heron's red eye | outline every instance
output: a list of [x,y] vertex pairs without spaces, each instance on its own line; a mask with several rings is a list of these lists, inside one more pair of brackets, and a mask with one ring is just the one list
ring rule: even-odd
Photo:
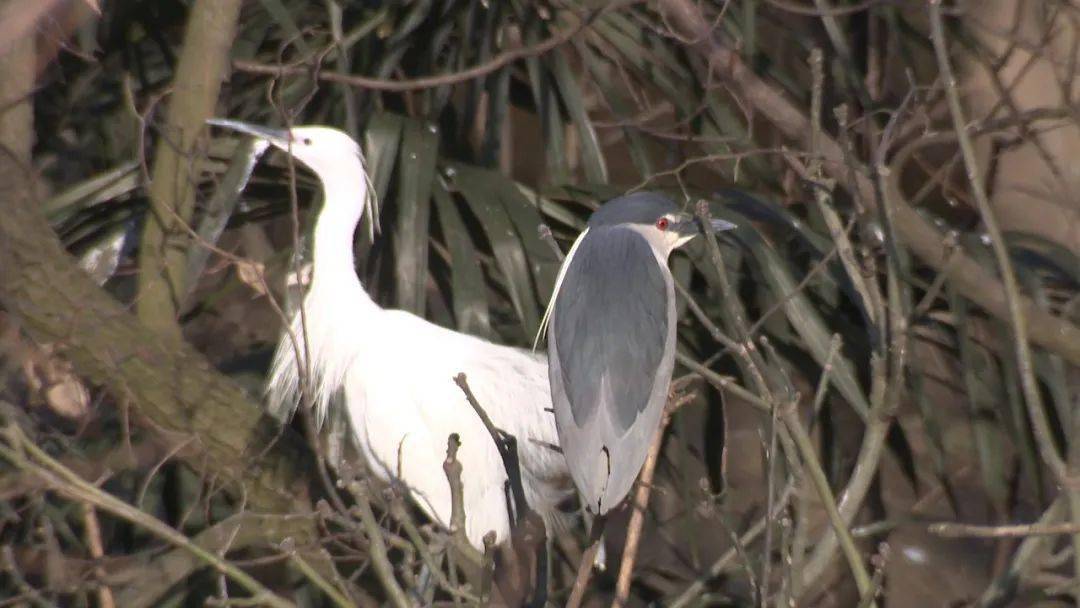
[[656,222],[656,226],[659,230],[664,231],[668,228],[669,224],[669,220],[665,217],[660,217]]

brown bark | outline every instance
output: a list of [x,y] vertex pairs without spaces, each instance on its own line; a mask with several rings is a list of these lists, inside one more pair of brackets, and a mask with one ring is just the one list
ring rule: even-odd
[[250,462],[278,436],[276,425],[266,418],[235,383],[215,371],[209,363],[189,345],[170,340],[150,331],[76,267],[34,205],[30,175],[7,154],[0,158],[0,252],[0,303],[34,339],[55,343],[83,376],[110,389],[117,398],[130,399],[137,412],[162,431],[192,437],[189,462],[207,474],[244,483],[248,504],[261,511],[282,512],[307,504],[297,486],[309,457],[298,438],[286,432],[259,462]]
[[0,28],[0,34],[7,33],[16,37],[6,41],[0,48],[0,143],[8,149],[20,162],[29,164],[34,140],[32,97],[36,61],[35,44],[32,28],[28,32],[12,31],[8,28]]
[[228,57],[241,4],[240,0],[198,0],[191,9],[177,71],[174,78],[167,117],[156,150],[150,195],[152,212],[148,217],[141,240],[137,310],[140,319],[152,328],[179,339],[179,329],[175,321],[185,292],[186,257],[189,239],[183,224],[190,221],[194,206],[195,186],[198,177],[195,170],[196,144],[208,118],[212,115],[228,65]]
[[[82,376],[109,389],[119,399],[127,399],[137,414],[173,442],[188,440],[178,457],[243,500],[247,509],[264,513],[311,513],[311,505],[305,482],[305,471],[312,469],[310,455],[298,437],[288,431],[279,435],[278,426],[260,411],[234,382],[215,371],[206,359],[187,344],[158,334],[143,325],[76,267],[38,211],[32,196],[32,180],[10,154],[0,154],[0,304],[25,331],[39,341],[54,343]],[[316,533],[310,518],[296,517],[260,530],[269,544],[291,536],[301,547],[314,540]]]

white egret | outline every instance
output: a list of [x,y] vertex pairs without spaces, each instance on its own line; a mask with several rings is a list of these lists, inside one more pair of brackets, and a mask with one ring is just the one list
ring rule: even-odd
[[[332,401],[339,393],[358,445],[369,465],[382,479],[401,481],[421,508],[435,521],[448,526],[451,515],[451,491],[442,466],[450,433],[459,434],[467,539],[482,551],[482,537],[493,530],[499,543],[509,537],[511,527],[506,490],[507,476],[495,443],[453,378],[464,371],[471,390],[496,426],[517,438],[522,484],[528,504],[550,525],[559,519],[558,504],[572,492],[564,457],[553,447],[558,445],[545,359],[525,350],[503,346],[435,325],[406,311],[382,309],[367,293],[354,272],[353,231],[371,201],[372,192],[359,145],[345,133],[325,126],[301,126],[282,131],[226,120],[212,120],[212,124],[249,134],[289,153],[315,173],[324,189],[324,204],[315,222],[310,285],[303,301],[306,329],[298,312],[291,321],[291,331],[301,345],[296,349],[288,334],[282,337],[275,354],[267,385],[271,411],[288,416],[298,407],[301,370],[307,369],[317,424],[323,424]],[[310,366],[305,365],[304,352],[310,352]]]

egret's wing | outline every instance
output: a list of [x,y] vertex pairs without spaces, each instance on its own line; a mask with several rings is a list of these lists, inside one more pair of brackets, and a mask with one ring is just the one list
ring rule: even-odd
[[556,332],[560,372],[575,424],[585,425],[601,402],[613,409],[609,414],[619,433],[625,433],[648,404],[662,356],[668,329],[668,292],[662,270],[647,241],[636,231],[622,227],[596,228],[581,242],[566,271],[552,316],[551,330]]

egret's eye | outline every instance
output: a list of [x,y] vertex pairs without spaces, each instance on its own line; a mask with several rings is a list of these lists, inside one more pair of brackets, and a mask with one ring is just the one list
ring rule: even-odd
[[310,145],[311,145],[312,142],[310,138],[304,138],[302,141],[303,144],[307,146]]
[[664,231],[668,228],[669,224],[669,219],[665,217],[660,217],[656,222],[656,226],[658,230]]

